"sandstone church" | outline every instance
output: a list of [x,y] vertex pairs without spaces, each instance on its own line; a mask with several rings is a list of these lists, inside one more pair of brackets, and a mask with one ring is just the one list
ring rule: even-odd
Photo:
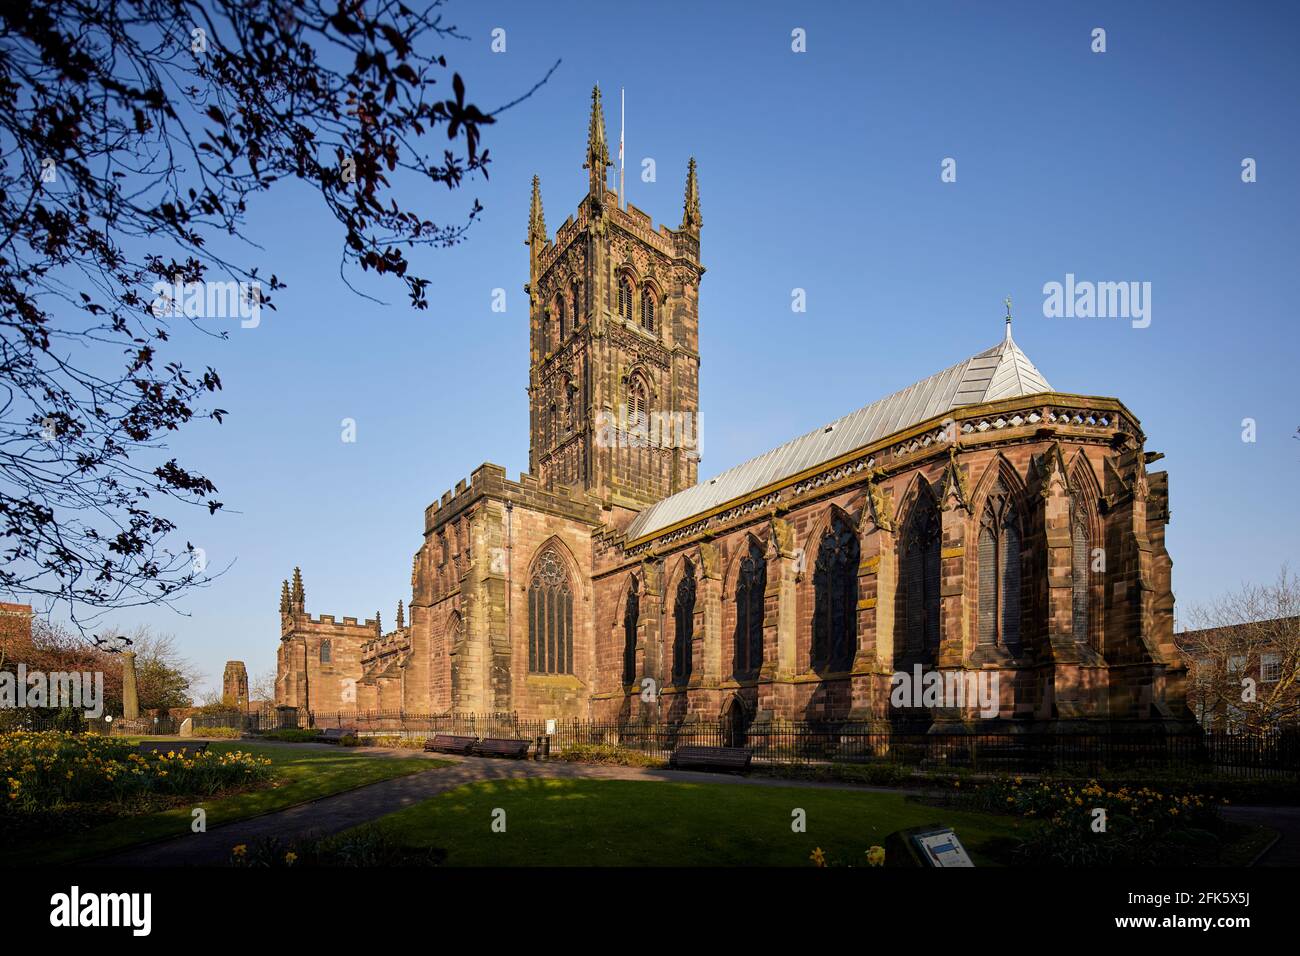
[[[724,719],[737,730],[787,721],[857,720],[882,726],[1084,728],[1181,726],[1189,718],[1173,628],[1167,473],[1153,472],[1140,421],[1116,398],[1057,392],[1013,339],[1009,312],[999,341],[897,392],[702,482],[697,480],[701,202],[694,160],[688,167],[680,225],[659,227],[607,185],[610,159],[599,89],[593,92],[586,152],[588,194],[553,236],[546,226],[536,177],[529,216],[530,470],[511,481],[501,467],[486,463],[425,509],[422,544],[414,555],[410,597],[387,632],[379,621],[309,614],[301,572],[282,585],[276,704],[320,712],[389,710],[611,721]],[[891,707],[891,676],[917,667],[998,675],[995,718],[965,707]]]

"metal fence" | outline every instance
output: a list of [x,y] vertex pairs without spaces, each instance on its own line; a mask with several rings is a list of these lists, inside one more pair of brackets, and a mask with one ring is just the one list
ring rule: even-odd
[[[552,754],[576,747],[618,747],[665,759],[679,746],[724,746],[740,743],[753,750],[755,763],[808,764],[835,763],[902,765],[924,770],[968,770],[978,772],[1091,774],[1131,770],[1215,770],[1245,777],[1290,777],[1300,774],[1300,731],[1293,729],[1258,735],[1197,732],[1178,734],[1136,733],[1052,733],[1046,732],[948,733],[902,732],[854,723],[791,722],[751,728],[738,740],[734,729],[721,719],[668,723],[522,719],[515,715],[424,714],[395,711],[309,713],[287,710],[235,715],[225,724],[199,724],[195,726],[238,726],[254,734],[278,727],[347,728],[362,736],[426,737],[435,734],[542,739]],[[220,715],[203,715],[204,722],[225,719]]]

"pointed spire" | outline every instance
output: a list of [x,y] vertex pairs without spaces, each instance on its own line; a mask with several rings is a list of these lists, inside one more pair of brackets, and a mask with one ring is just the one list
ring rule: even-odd
[[540,192],[540,181],[538,176],[534,175],[532,182],[532,191],[527,238],[525,244],[531,246],[534,240],[538,240],[544,246],[548,240]]
[[404,609],[403,602],[399,598],[398,607],[397,605],[396,624],[397,630],[403,630],[405,626]]
[[377,609],[375,615],[375,627],[377,635],[382,637],[383,631],[380,613]]
[[593,87],[587,151],[583,169],[590,169],[590,177],[593,192],[603,192],[605,181],[605,168],[611,165],[606,136],[605,123],[599,85]]
[[695,159],[692,157],[689,162],[685,190],[684,209],[680,230],[698,230],[702,225],[702,219]]
[[305,609],[305,594],[300,569],[295,567],[293,573],[291,595],[291,602],[294,610],[301,612]]
[[286,579],[282,581],[282,587],[280,601],[280,611],[282,615],[286,615],[290,613],[291,604],[289,583]]

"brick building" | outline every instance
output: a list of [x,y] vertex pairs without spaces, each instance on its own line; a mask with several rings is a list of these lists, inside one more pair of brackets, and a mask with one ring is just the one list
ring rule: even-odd
[[399,606],[397,629],[306,614],[301,577],[283,585],[277,702],[320,710],[404,707],[408,712],[514,712],[531,718],[727,718],[734,727],[794,719],[846,719],[952,728],[977,723],[972,705],[899,709],[889,703],[891,676],[898,670],[997,675],[997,721],[1064,727],[1108,721],[1182,726],[1189,720],[1173,632],[1171,562],[1164,545],[1169,488],[1136,418],[1119,399],[1057,392],[1013,340],[1009,310],[999,342],[904,389],[703,482],[697,480],[701,204],[694,160],[689,164],[680,226],[659,228],[607,186],[608,149],[599,91],[593,92],[586,156],[588,194],[553,236],[547,231],[536,177],[528,225],[530,324],[530,470],[516,481],[487,463],[425,510],[423,543],[413,558],[408,625]]

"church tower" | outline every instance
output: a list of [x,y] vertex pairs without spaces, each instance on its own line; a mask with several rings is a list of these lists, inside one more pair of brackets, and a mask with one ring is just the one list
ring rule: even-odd
[[625,202],[606,184],[610,160],[600,89],[593,89],[584,167],[589,173],[588,189],[576,212],[559,227],[553,239],[546,232],[539,181],[534,176],[526,244],[529,248],[530,356],[530,471],[547,487],[578,486],[607,505],[637,510],[696,483],[699,458],[699,391],[698,290],[704,270],[698,257],[702,220],[695,160],[689,162],[681,224],[676,230],[655,226],[649,216]]

